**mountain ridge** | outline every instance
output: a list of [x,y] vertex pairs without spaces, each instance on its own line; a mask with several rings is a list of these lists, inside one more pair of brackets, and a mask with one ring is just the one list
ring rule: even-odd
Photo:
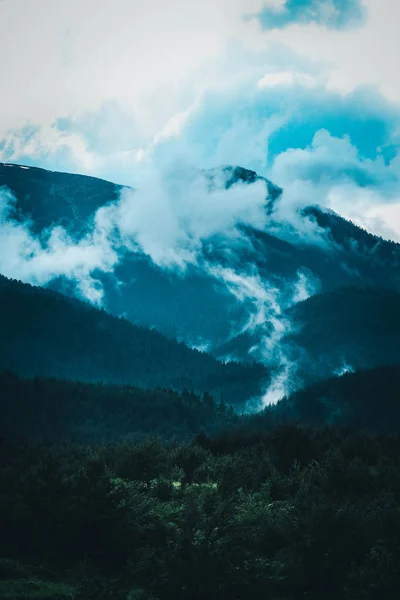
[[[183,271],[165,268],[153,262],[150,256],[140,251],[123,248],[117,262],[109,272],[97,271],[94,277],[103,290],[103,306],[111,314],[124,317],[134,324],[152,327],[191,346],[204,348],[217,358],[250,362],[261,359],[269,368],[285,361],[287,354],[287,322],[292,320],[294,313],[290,308],[303,299],[349,287],[362,288],[376,287],[400,292],[400,245],[375,236],[332,212],[316,206],[306,206],[298,210],[295,217],[300,228],[304,223],[321,237],[310,240],[305,235],[293,236],[291,232],[294,225],[278,219],[279,208],[285,201],[284,191],[253,171],[238,167],[226,166],[209,171],[211,185],[214,177],[222,177],[228,189],[238,181],[251,187],[256,181],[263,181],[266,187],[266,201],[264,207],[268,225],[239,225],[240,243],[236,244],[217,235],[201,245],[197,262],[188,264]],[[17,213],[9,218],[28,218],[33,232],[40,236],[40,231],[54,223],[64,225],[68,234],[75,239],[85,234],[87,223],[98,208],[117,201],[123,187],[103,180],[80,175],[60,174],[34,168],[0,166],[0,182],[15,193]],[[73,278],[61,276],[51,279],[46,286],[73,297],[79,295]],[[254,352],[254,336],[262,341],[261,348],[269,348],[268,352]],[[78,222],[71,206],[71,198],[80,211]],[[295,354],[289,353],[290,361],[298,360]],[[34,206],[36,213],[29,212],[29,206]],[[339,316],[335,326],[342,327]],[[136,202],[134,192],[129,202]],[[367,363],[359,366],[375,366]]]
[[254,396],[260,395],[269,378],[269,372],[261,365],[244,366],[236,363],[226,364],[221,363],[205,353],[194,350],[154,330],[136,326],[125,319],[115,317],[86,303],[66,297],[55,291],[29,285],[0,276],[0,369],[13,371],[22,376],[43,376],[94,382],[137,385],[144,388],[169,387],[176,390],[193,389],[200,393],[209,392],[229,403],[244,402]]

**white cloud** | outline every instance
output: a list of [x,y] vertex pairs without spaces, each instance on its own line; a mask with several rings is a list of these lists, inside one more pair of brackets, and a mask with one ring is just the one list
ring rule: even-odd
[[22,126],[28,121],[37,124],[50,124],[58,117],[97,108],[107,99],[115,97],[129,114],[139,116],[143,128],[150,133],[156,133],[180,107],[181,83],[205,60],[219,56],[230,39],[240,39],[251,44],[255,30],[254,24],[243,22],[242,15],[248,8],[254,11],[261,9],[262,0],[205,0],[198,2],[152,0],[146,3],[139,0],[70,0],[66,2],[59,0],[13,0],[0,3],[0,41],[2,89],[8,92],[1,97],[0,130]]
[[400,241],[400,212],[399,208],[400,184],[400,170],[398,157],[388,164],[379,156],[374,160],[360,158],[357,148],[353,145],[348,137],[337,138],[324,130],[320,130],[315,135],[311,145],[303,149],[290,149],[278,156],[269,175],[284,189],[283,200],[277,207],[277,215],[280,221],[292,224],[297,232],[304,233],[308,240],[322,241],[317,230],[313,231],[311,222],[298,217],[296,207],[314,204],[327,207],[371,232],[395,240]]
[[[337,212],[366,230],[387,239],[400,243],[400,198],[388,204],[375,192],[348,186],[345,188],[339,188],[332,190],[330,201],[331,207]],[[352,202],[347,202],[350,197]]]
[[0,272],[6,276],[20,279],[26,282],[42,285],[47,283],[57,276],[64,276],[75,281],[82,296],[97,304],[102,301],[102,290],[92,273],[99,269],[104,272],[111,271],[117,262],[118,258],[102,228],[97,223],[91,232],[84,236],[78,243],[74,242],[62,227],[55,227],[40,237],[31,233],[29,221],[25,222],[19,222],[11,218],[15,203],[15,198],[3,187],[0,191]]
[[286,45],[294,51],[306,56],[317,58],[330,65],[329,86],[347,93],[362,85],[377,85],[384,95],[396,102],[400,102],[400,81],[398,77],[398,58],[399,48],[398,25],[400,17],[400,3],[396,0],[364,0],[369,15],[366,22],[361,28],[342,31],[328,30],[324,27],[313,24],[294,24],[284,29],[266,32],[266,38]]
[[104,219],[116,227],[124,246],[139,250],[151,257],[154,263],[161,266],[184,269],[188,263],[196,264],[199,252],[203,242],[217,235],[226,237],[232,240],[239,238],[238,226],[242,224],[262,226],[266,221],[264,206],[267,193],[265,184],[261,181],[250,186],[242,183],[236,184],[226,191],[223,179],[216,181],[215,189],[209,189],[209,178],[182,165],[172,170],[161,166],[155,169],[150,165],[144,166],[138,189],[134,191],[127,189],[122,192],[119,203],[104,209]]
[[317,83],[316,78],[306,73],[286,71],[282,71],[280,72],[273,72],[265,74],[258,82],[258,86],[261,88],[266,87],[273,87],[281,85],[286,85],[290,86],[297,85],[302,85],[306,87],[314,87]]
[[[139,187],[147,177],[148,164],[156,153],[168,155],[170,164],[185,157],[185,164],[207,167],[225,163],[240,164],[265,172],[268,155],[268,139],[288,122],[292,111],[302,111],[302,103],[295,101],[300,88],[324,90],[325,83],[346,92],[361,84],[377,83],[388,96],[400,102],[400,89],[397,74],[397,19],[400,15],[400,4],[392,0],[366,0],[369,16],[365,26],[352,31],[332,31],[316,25],[293,25],[281,30],[263,32],[256,20],[244,20],[243,15],[254,14],[267,5],[278,11],[283,9],[284,0],[206,0],[199,2],[153,0],[145,4],[136,0],[69,0],[9,0],[0,3],[0,50],[4,58],[0,68],[3,93],[0,99],[0,135],[6,131],[0,158],[9,161],[41,158],[43,166],[101,176]],[[319,132],[311,148],[290,150],[279,156],[269,174],[270,178],[285,187],[285,206],[312,200],[337,208],[342,203],[342,213],[366,221],[378,231],[391,219],[382,209],[378,215],[372,212],[371,200],[354,203],[354,195],[371,198],[381,206],[386,202],[382,194],[353,186],[344,173],[343,165],[377,179],[383,193],[396,197],[397,189],[389,190],[399,170],[396,164],[384,169],[383,160],[361,161],[350,139],[341,139]],[[185,131],[210,100],[210,90],[218,92],[211,99],[221,106],[214,114],[212,106],[199,143],[185,140]],[[77,129],[69,132],[52,126],[55,118],[70,116],[76,125],[88,120],[98,135],[94,142]],[[289,88],[286,96],[269,111],[260,108],[265,93],[265,103],[281,86]],[[27,137],[17,133],[15,129],[28,123],[41,126],[39,131]],[[308,169],[319,167],[322,174],[317,186]],[[229,125],[221,124],[224,104],[231,120]],[[97,110],[101,116],[101,126],[90,118]],[[145,180],[146,194],[159,194],[161,190],[149,189]],[[115,113],[102,109],[106,105],[116,108]],[[353,194],[346,199],[343,194],[345,190]]]

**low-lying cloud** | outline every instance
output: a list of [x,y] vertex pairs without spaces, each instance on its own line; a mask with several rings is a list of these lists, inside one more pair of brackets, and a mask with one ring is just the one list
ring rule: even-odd
[[265,208],[268,194],[265,182],[260,180],[251,185],[239,181],[226,190],[226,178],[222,171],[214,177],[211,184],[209,175],[180,164],[167,171],[150,169],[142,179],[137,190],[123,189],[118,203],[102,210],[102,218],[117,231],[122,245],[130,250],[145,253],[158,266],[184,269],[187,264],[198,264],[200,252],[203,244],[215,237],[222,237],[234,245],[242,237],[239,229],[242,225],[265,228],[267,220]]
[[31,231],[29,220],[20,222],[14,218],[15,214],[16,199],[7,189],[3,188],[0,191],[0,272],[8,277],[39,285],[45,285],[53,279],[62,276],[74,281],[80,294],[95,304],[101,303],[103,291],[100,284],[96,279],[95,275],[96,271],[111,272],[118,261],[118,255],[112,246],[111,242],[96,216],[90,231],[77,242],[73,240],[63,227],[57,226],[36,236]]
[[60,276],[76,281],[80,294],[95,303],[102,303],[102,290],[95,274],[99,272],[111,272],[127,252],[146,254],[158,267],[184,272],[189,264],[204,269],[203,245],[217,238],[231,248],[241,243],[243,236],[241,225],[264,227],[267,221],[265,208],[268,192],[264,181],[260,180],[251,185],[239,182],[226,189],[226,176],[217,171],[211,180],[209,174],[183,168],[177,171],[161,172],[148,171],[147,177],[142,179],[142,188],[134,190],[128,188],[122,189],[118,202],[101,207],[89,221],[87,231],[77,242],[64,227],[56,226],[44,231],[38,236],[33,235],[29,220],[21,221],[15,218],[16,198],[4,187],[0,193],[0,271],[7,276],[42,285]]

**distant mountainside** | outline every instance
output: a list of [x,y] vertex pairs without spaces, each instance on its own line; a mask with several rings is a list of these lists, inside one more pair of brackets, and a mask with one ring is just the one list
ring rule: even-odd
[[[313,296],[290,307],[281,313],[282,332],[275,349],[276,353],[275,359],[269,360],[282,374],[283,387],[288,391],[310,385],[314,382],[361,369],[371,369],[379,366],[400,364],[400,294],[392,290],[381,288],[356,288],[346,287]],[[265,349],[265,339],[268,339],[268,323],[258,327],[255,331],[243,333],[215,351],[215,356],[228,356],[235,353],[239,360],[262,360]]]
[[5,186],[16,196],[18,211],[14,217],[18,218],[29,216],[34,233],[38,233],[44,229],[55,224],[63,225],[71,234],[85,231],[87,227],[87,219],[100,207],[106,203],[116,201],[121,190],[121,186],[96,178],[80,175],[55,172],[39,168],[0,163],[0,187]]
[[253,421],[263,428],[266,423],[272,422],[272,417],[277,422],[285,421],[290,422],[296,421],[313,426],[331,425],[363,427],[375,432],[389,432],[398,433],[400,426],[400,363],[389,366],[383,366],[370,370],[363,370],[353,373],[347,373],[340,377],[334,377],[297,392],[288,398],[282,400],[276,406],[255,417]]
[[[150,257],[140,252],[124,251],[112,273],[96,273],[104,288],[104,308],[113,315],[122,315],[135,324],[154,327],[169,336],[185,341],[189,346],[207,349],[215,358],[248,361],[262,361],[267,365],[278,366],[288,358],[291,362],[308,355],[310,361],[302,372],[320,370],[320,376],[329,376],[347,360],[355,367],[370,367],[398,359],[389,321],[385,321],[390,349],[383,342],[385,336],[379,334],[379,324],[372,323],[368,333],[368,313],[364,310],[370,299],[378,314],[387,294],[400,292],[400,245],[370,234],[330,211],[312,205],[297,211],[297,226],[278,218],[276,209],[284,199],[281,189],[252,171],[237,167],[225,167],[207,172],[211,187],[216,176],[224,179],[227,189],[240,182],[250,186],[259,181],[265,182],[265,211],[269,216],[268,227],[261,228],[241,226],[241,244],[235,245],[217,235],[204,244],[197,264],[188,266],[184,273],[164,269],[153,263]],[[62,224],[73,238],[83,235],[97,209],[118,200],[122,187],[102,180],[83,176],[51,172],[40,169],[0,164],[0,184],[10,189],[17,199],[15,219],[29,218],[33,232],[38,233],[55,224]],[[73,296],[76,292],[73,282],[58,277],[48,287]],[[337,290],[374,287],[383,290],[373,299],[368,295],[358,302],[359,294]],[[364,320],[357,330],[350,328],[344,316],[347,312]],[[317,239],[299,230],[318,232]],[[311,295],[305,303],[298,303]],[[322,356],[316,348],[323,348]]]
[[346,288],[322,294],[318,294],[290,308],[287,313],[292,329],[282,341],[290,360],[298,365],[298,373],[306,381],[328,377],[333,373],[339,374],[349,370],[368,369],[381,365],[400,364],[400,294],[390,290]]
[[123,318],[116,318],[81,301],[67,298],[56,292],[0,277],[0,370],[8,369],[22,376],[33,377],[37,375],[92,382],[131,384],[145,388],[168,387],[176,390],[193,389],[199,392],[209,392],[229,403],[243,403],[250,398],[261,394],[269,378],[268,370],[260,364],[244,365],[236,363],[222,364],[209,355],[189,348],[184,344],[169,339],[157,331],[135,326]]

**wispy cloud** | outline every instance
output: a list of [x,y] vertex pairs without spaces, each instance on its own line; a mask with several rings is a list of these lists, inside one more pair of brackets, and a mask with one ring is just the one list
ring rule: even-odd
[[46,231],[41,235],[34,235],[31,230],[29,220],[24,222],[15,219],[15,199],[6,188],[1,188],[0,193],[0,272],[8,277],[17,278],[27,282],[42,285],[57,277],[63,276],[75,282],[81,295],[96,304],[101,303],[103,294],[101,284],[96,280],[95,273],[99,270],[107,273],[113,269],[118,260],[118,256],[113,249],[109,239],[102,227],[100,219],[96,216],[91,230],[77,242],[73,240],[65,229],[58,226]]

